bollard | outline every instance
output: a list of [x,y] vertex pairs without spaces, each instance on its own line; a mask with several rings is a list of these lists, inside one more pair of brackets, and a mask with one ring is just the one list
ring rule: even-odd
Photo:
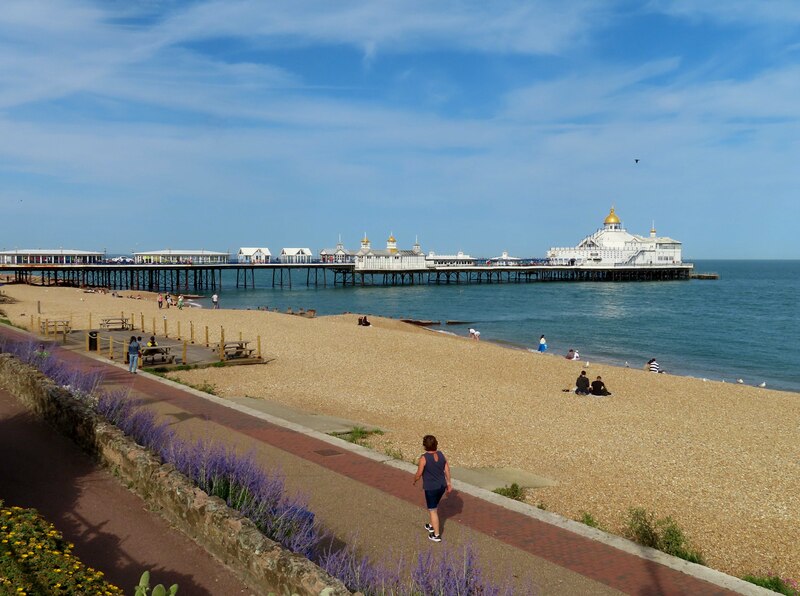
[[155,337],[156,333],[156,321],[155,317],[153,317],[152,322],[152,333]]
[[45,320],[44,330],[44,334],[47,338],[49,335],[49,320],[47,317]]
[[181,323],[179,319],[177,322],[177,332],[176,339],[180,340],[181,338]]
[[239,341],[241,342],[243,339],[242,331],[240,331],[239,334]]
[[85,351],[88,352],[89,350],[89,334],[88,330],[85,334]]
[[109,359],[112,360],[114,359],[113,344],[113,337],[109,336]]
[[88,327],[90,331],[92,328],[92,315],[90,311],[89,316],[89,322]]
[[183,340],[182,355],[182,364],[186,365],[187,361],[187,341]]
[[[131,312],[131,319],[130,317],[131,323],[131,330],[136,330],[135,320],[135,316],[133,312]],[[142,330],[143,331],[144,331],[143,327]]]
[[62,328],[63,336],[62,343],[65,344],[67,343],[67,325],[68,324],[64,323]]
[[259,359],[263,358],[262,357],[261,346],[261,338],[259,334],[257,337],[257,354]]
[[193,345],[195,343],[194,326],[192,321],[190,321],[190,341]]
[[219,346],[219,357],[220,361],[224,361],[224,345],[225,339],[224,332],[224,328],[221,326],[220,328],[221,330]]
[[208,326],[205,326],[205,347],[209,348],[209,330]]
[[145,321],[143,313],[140,313],[140,317],[141,327],[142,332],[145,333]]
[[163,334],[165,338],[168,338],[168,323],[166,318],[164,318],[163,321],[164,332]]

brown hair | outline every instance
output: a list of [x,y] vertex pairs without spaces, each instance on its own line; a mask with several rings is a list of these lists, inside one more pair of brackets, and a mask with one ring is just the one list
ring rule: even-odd
[[438,447],[438,442],[435,436],[431,435],[425,435],[423,438],[423,447],[428,451],[436,451]]

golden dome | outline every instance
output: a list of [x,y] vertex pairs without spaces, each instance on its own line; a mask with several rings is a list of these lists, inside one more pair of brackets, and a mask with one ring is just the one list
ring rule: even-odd
[[388,242],[392,243],[396,242],[396,240],[394,236],[392,235],[390,235],[389,239],[388,237]]
[[617,224],[621,223],[620,220],[616,214],[614,208],[612,207],[608,216],[604,219],[604,224]]

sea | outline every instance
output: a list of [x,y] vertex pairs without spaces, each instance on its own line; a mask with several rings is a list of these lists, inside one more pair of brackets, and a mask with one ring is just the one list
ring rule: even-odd
[[[470,327],[480,330],[482,339],[501,343],[513,348],[535,349],[544,333],[550,353],[565,354],[571,348],[578,350],[583,360],[640,368],[653,356],[668,373],[734,383],[740,381],[753,386],[765,383],[768,388],[800,393],[800,260],[694,260],[695,272],[719,274],[719,279],[665,282],[583,283],[574,282],[348,287],[325,287],[305,287],[305,275],[293,274],[293,288],[271,288],[272,274],[256,272],[256,288],[235,289],[235,272],[225,272],[219,301],[222,308],[245,309],[315,309],[318,315],[356,313],[387,317],[441,321],[430,329],[466,336]],[[209,308],[210,297],[198,301]],[[449,325],[445,322],[461,320],[462,324]]]

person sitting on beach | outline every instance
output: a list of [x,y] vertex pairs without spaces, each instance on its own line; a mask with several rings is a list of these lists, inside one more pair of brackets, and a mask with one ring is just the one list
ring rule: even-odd
[[662,373],[664,372],[660,367],[655,358],[651,358],[648,362],[647,364],[647,368],[649,372],[658,373]]
[[580,356],[577,350],[571,349],[570,348],[565,358],[569,360],[580,360]]
[[147,343],[147,347],[157,347],[158,345],[154,336],[151,336],[148,342]]
[[597,396],[610,396],[611,394],[607,389],[604,383],[601,378],[601,376],[597,376],[596,380],[591,383],[591,394]]
[[359,317],[358,321],[358,325],[361,326],[371,326],[371,324],[368,319],[366,315],[362,317]]
[[590,391],[590,382],[586,374],[586,370],[580,372],[580,376],[576,379],[576,387],[575,391],[576,395],[589,395]]

